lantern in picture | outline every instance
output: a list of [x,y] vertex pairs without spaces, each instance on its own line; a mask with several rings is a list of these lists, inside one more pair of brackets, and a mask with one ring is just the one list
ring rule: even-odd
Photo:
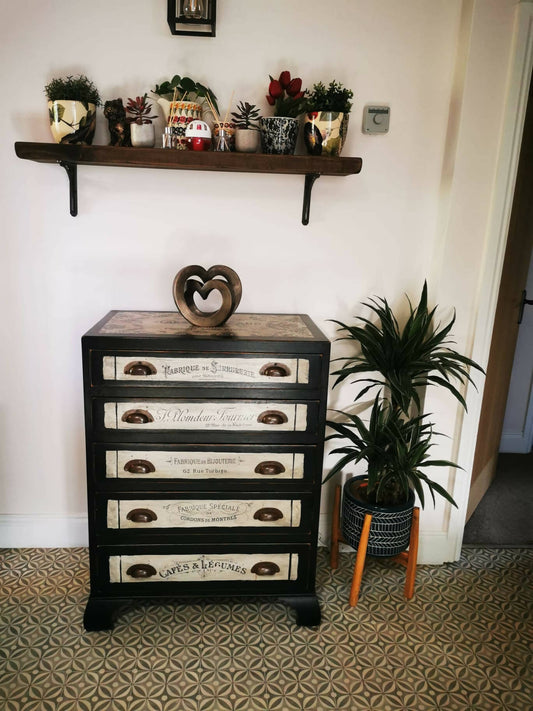
[[194,120],[187,126],[186,133],[186,142],[188,150],[202,151],[209,150],[211,146],[211,131],[208,125],[204,121]]

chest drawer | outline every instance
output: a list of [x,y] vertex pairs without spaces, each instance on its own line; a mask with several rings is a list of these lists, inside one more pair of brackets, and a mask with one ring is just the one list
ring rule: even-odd
[[[219,528],[229,529],[246,527],[268,530],[274,528],[299,528],[302,516],[302,500],[298,498],[291,499],[246,497],[220,498],[211,494],[202,498],[115,498],[107,500],[105,508],[106,519],[105,524],[108,529],[121,530],[144,531],[163,529],[184,529]],[[310,507],[308,502],[307,511]]]
[[107,385],[124,386],[131,384],[138,386],[189,387],[195,385],[254,385],[277,388],[291,386],[297,389],[318,386],[324,359],[317,354],[295,356],[294,354],[266,353],[235,354],[217,353],[202,355],[174,352],[147,351],[131,351],[125,354],[90,351],[91,384],[95,386]]
[[95,397],[93,401],[93,412],[96,429],[108,432],[134,433],[165,432],[176,434],[193,432],[197,435],[203,433],[245,434],[250,433],[278,434],[293,433],[313,435],[317,432],[318,410],[318,401],[222,400],[133,399],[109,400]]

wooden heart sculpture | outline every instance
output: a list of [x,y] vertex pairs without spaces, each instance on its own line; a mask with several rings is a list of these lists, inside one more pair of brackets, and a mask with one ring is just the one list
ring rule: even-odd
[[[221,265],[215,265],[206,270],[198,265],[190,265],[180,270],[175,277],[173,284],[173,297],[178,309],[185,319],[194,325],[205,327],[215,327],[224,324],[236,309],[240,302],[242,294],[242,284],[236,272],[227,266]],[[199,309],[194,298],[196,294],[205,301],[213,291],[218,291],[222,299],[222,304],[216,311],[204,312]]]

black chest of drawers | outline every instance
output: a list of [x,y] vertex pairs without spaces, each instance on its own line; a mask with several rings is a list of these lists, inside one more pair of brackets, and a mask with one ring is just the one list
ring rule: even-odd
[[110,629],[119,608],[135,599],[253,596],[279,598],[296,609],[298,625],[317,625],[321,620],[315,592],[315,574],[330,343],[306,315],[234,314],[226,325],[212,330],[192,326],[176,312],[112,311],[82,338],[85,406],[91,590],[84,617],[86,630]]

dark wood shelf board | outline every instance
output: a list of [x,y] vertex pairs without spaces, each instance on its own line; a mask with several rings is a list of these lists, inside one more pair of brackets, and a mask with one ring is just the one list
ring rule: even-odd
[[290,156],[209,151],[205,152],[183,151],[154,148],[131,148],[95,145],[91,146],[32,142],[17,142],[14,147],[18,158],[47,163],[68,162],[86,165],[193,170],[290,174],[313,174],[343,176],[359,173],[362,165],[362,158],[336,158],[305,156]]
[[309,218],[311,191],[315,180],[321,176],[335,176],[340,177],[360,173],[363,159],[356,157],[334,158],[317,156],[251,154],[231,152],[200,152],[171,150],[159,148],[132,148],[94,145],[94,146],[34,142],[15,142],[15,152],[19,158],[44,163],[59,164],[67,171],[70,187],[70,212],[74,217],[77,213],[77,165],[84,165],[228,172],[259,173],[305,175],[305,180],[302,224],[308,224]]

